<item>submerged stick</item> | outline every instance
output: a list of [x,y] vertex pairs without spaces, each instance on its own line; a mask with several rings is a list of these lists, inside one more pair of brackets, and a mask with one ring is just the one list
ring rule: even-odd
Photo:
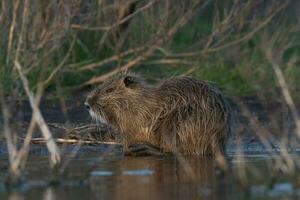
[[[58,138],[54,138],[56,139],[52,139],[57,143],[64,144],[79,144],[77,143],[86,144],[101,144],[118,145],[122,145],[121,143],[117,142],[104,142],[98,141],[84,140],[72,139]],[[46,142],[48,141],[43,138],[33,138],[31,141],[32,143],[37,144],[48,143]]]

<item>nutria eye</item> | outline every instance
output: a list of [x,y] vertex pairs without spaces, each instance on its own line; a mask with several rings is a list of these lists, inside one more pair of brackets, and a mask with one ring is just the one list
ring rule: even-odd
[[124,78],[124,83],[126,88],[127,87],[134,83],[135,82],[133,78],[134,77],[128,76]]

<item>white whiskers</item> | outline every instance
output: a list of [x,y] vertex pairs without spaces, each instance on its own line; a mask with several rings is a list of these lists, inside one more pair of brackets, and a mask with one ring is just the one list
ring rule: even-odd
[[95,120],[96,123],[105,123],[106,125],[107,121],[106,118],[104,114],[101,110],[99,112],[95,113],[94,111],[90,110],[89,109],[89,113],[93,120]]

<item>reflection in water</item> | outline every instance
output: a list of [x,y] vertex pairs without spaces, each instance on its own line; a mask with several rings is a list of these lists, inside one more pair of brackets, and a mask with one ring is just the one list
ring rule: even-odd
[[14,192],[13,193],[9,195],[8,200],[23,200],[26,198],[24,196],[18,193]]
[[[164,158],[143,158],[125,157],[117,166],[114,170],[115,176],[90,176],[90,185],[92,193],[95,198],[99,199],[107,197],[114,199],[216,199],[220,194],[220,199],[226,199],[226,189],[222,183],[222,174],[218,174],[214,167],[214,163],[210,157],[192,157],[184,158],[184,165],[176,157]],[[126,173],[129,172],[139,171],[154,172],[153,174],[149,173],[144,174]],[[109,170],[109,165],[108,168],[101,170]],[[186,168],[190,170],[193,171],[187,171]],[[185,165],[188,165],[188,168]]]
[[[237,163],[231,160],[231,168],[233,172],[224,173],[216,169],[215,163],[211,157],[175,157],[171,156],[167,157],[125,157],[120,159],[120,157],[101,157],[96,153],[91,154],[78,157],[71,160],[63,175],[60,175],[61,180],[56,185],[50,185],[49,181],[53,179],[48,169],[47,157],[43,156],[31,157],[27,164],[27,181],[20,189],[9,192],[0,189],[0,199],[18,200],[29,199],[49,200],[70,199],[74,200],[91,199],[181,199],[189,200],[190,199],[207,199],[211,200],[218,199],[222,200],[243,199],[270,199],[284,194],[284,199],[292,199],[294,189],[292,185],[284,182],[270,189],[265,182],[255,183],[245,190],[241,189],[231,176],[235,173]],[[252,163],[258,166],[265,172],[261,175],[267,179],[268,171],[264,171],[263,163],[267,162],[260,157],[256,160],[251,157]],[[250,160],[244,163],[249,164]]]
[[53,188],[50,187],[46,189],[43,195],[43,200],[53,200],[57,199],[56,195],[53,189]]
[[134,157],[125,157],[122,159],[112,160],[114,159],[106,160],[99,159],[95,155],[92,157],[76,158],[70,162],[62,181],[60,185],[56,186],[50,186],[46,184],[49,179],[49,174],[47,170],[41,171],[47,167],[47,162],[40,158],[33,159],[29,160],[28,167],[28,181],[26,184],[27,189],[22,192],[12,193],[8,194],[9,199],[15,200],[22,199],[38,199],[48,200],[67,199],[160,199],[233,199],[228,197],[229,192],[227,192],[228,182],[224,182],[224,175],[219,171],[215,169],[213,159],[209,157],[183,157],[179,159],[175,157],[148,157],[144,158]]

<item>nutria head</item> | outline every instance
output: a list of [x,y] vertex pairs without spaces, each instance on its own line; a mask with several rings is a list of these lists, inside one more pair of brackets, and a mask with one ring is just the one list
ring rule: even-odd
[[142,96],[143,92],[147,87],[144,83],[142,79],[136,75],[127,73],[122,73],[106,81],[99,86],[90,93],[87,97],[85,103],[84,103],[92,118],[96,120],[97,122],[114,124],[117,119],[116,118],[124,113],[124,111],[128,110],[129,105],[136,103],[138,103],[138,99]]

